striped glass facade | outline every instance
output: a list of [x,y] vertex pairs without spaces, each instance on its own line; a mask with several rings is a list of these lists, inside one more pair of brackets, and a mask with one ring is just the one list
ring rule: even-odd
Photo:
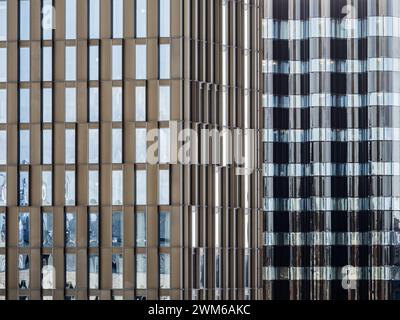
[[269,299],[385,299],[398,297],[397,281],[399,277],[400,160],[400,132],[399,128],[400,92],[400,2],[392,0],[265,0],[262,27],[263,51],[263,107],[264,127],[263,138],[264,156],[263,160],[264,200],[264,259],[263,264],[264,298]]

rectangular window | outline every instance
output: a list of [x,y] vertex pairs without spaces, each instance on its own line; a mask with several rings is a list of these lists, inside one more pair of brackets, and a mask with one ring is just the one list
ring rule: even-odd
[[94,81],[100,80],[99,79],[99,46],[97,45],[90,45],[89,48],[89,80]]
[[170,199],[169,180],[169,170],[160,170],[159,173],[159,204],[162,205],[169,205],[170,203]]
[[122,289],[123,287],[123,258],[122,254],[113,254],[112,257],[112,288],[115,289]]
[[30,262],[29,255],[27,254],[19,254],[18,269],[18,285],[19,289],[24,290],[29,289],[30,279]]
[[122,38],[123,36],[123,0],[113,0],[112,3],[113,6],[112,11],[113,17],[112,15],[113,33],[113,38]]
[[0,82],[6,82],[7,80],[7,48],[0,48]]
[[146,227],[147,229],[146,222],[146,216],[145,212],[137,212],[136,215],[136,246],[139,247],[145,247],[146,245]]
[[170,37],[170,0],[159,0],[159,12],[163,14],[159,14],[159,31],[160,37]]
[[89,247],[98,247],[99,243],[99,217],[98,213],[90,213],[89,216]]
[[168,128],[160,128],[159,133],[160,131],[159,138],[159,162],[162,163],[169,163],[170,161],[170,129]]
[[19,3],[19,40],[29,40],[30,38],[30,0],[20,0]]
[[42,50],[42,81],[52,81],[52,47],[43,47]]
[[5,172],[0,172],[0,206],[6,206],[7,204],[7,173]]
[[89,288],[92,289],[98,289],[99,287],[99,256],[96,254],[90,254],[89,257]]
[[4,248],[6,244],[6,217],[5,213],[0,213],[0,248]]
[[171,235],[170,228],[170,212],[160,212],[159,229],[160,234],[159,235],[160,247],[169,247],[171,244],[170,239]]
[[68,164],[74,164],[75,162],[75,129],[66,129],[65,132],[65,163]]
[[65,47],[65,81],[76,81],[76,47],[74,46],[69,46]]
[[113,212],[112,215],[112,246],[115,247],[122,247],[123,243],[123,216],[122,212]]
[[75,289],[76,287],[76,255],[74,254],[66,254],[66,289]]
[[19,80],[22,82],[26,82],[30,81],[30,48],[28,47],[24,47],[19,49],[19,60],[20,58],[19,65]]
[[146,205],[147,201],[147,175],[145,170],[140,170],[136,171],[136,204],[139,205]]
[[[42,289],[55,289],[55,271],[53,259],[53,255],[49,254],[44,254],[41,256],[42,260]],[[51,298],[52,300],[52,296],[48,296]],[[44,300],[45,295],[42,299]]]
[[162,79],[169,79],[170,77],[170,44],[162,44],[160,45],[159,56],[159,78]]
[[121,121],[122,121],[122,104],[123,106],[122,99],[122,87],[113,87],[112,90],[112,121],[116,122]]
[[137,128],[136,131],[136,162],[139,163],[145,163],[147,158],[147,143],[146,138],[147,132],[146,128]]
[[65,5],[65,12],[66,16],[65,25],[65,39],[76,39],[77,21],[76,22],[77,9],[77,5],[76,0],[66,0]]
[[30,243],[30,216],[29,212],[20,212],[18,218],[18,243],[19,247],[28,247]]
[[76,214],[74,213],[66,213],[65,220],[65,241],[66,247],[76,247]]
[[42,246],[46,248],[54,247],[53,246],[53,214],[51,213],[43,213],[42,216]]
[[0,41],[6,41],[7,39],[7,1],[5,0],[1,0],[0,3]]
[[7,121],[7,90],[5,89],[0,89],[0,123],[6,123]]
[[52,164],[52,129],[44,129],[42,132],[42,164]]
[[89,38],[92,39],[96,39],[100,38],[100,0],[90,0],[89,3]]
[[147,0],[136,0],[136,37],[139,38],[145,38],[147,33]]
[[4,254],[0,254],[0,289],[5,289],[6,287],[6,257]]
[[6,165],[7,163],[7,131],[5,130],[0,130],[0,165]]
[[88,159],[90,164],[97,164],[99,161],[99,129],[95,128],[89,130],[88,148],[89,154]]
[[113,170],[112,175],[112,204],[115,205],[122,205],[123,201],[123,174],[121,170]]
[[20,171],[19,174],[19,205],[22,206],[29,206],[29,172],[25,171]]
[[19,90],[19,119],[20,123],[29,123],[30,121],[30,89],[24,88]]
[[146,79],[147,75],[147,46],[145,45],[136,45],[136,61],[135,65],[136,69],[136,79],[138,80],[142,80]]
[[89,173],[89,190],[88,195],[89,201],[88,205],[98,205],[99,203],[99,172],[96,170],[90,170]]
[[147,258],[146,254],[137,254],[136,257],[136,288],[139,289],[146,289],[147,285]]
[[160,288],[163,289],[169,289],[170,287],[170,254],[168,254],[162,253],[164,254],[160,254]]
[[29,164],[30,160],[30,131],[28,130],[20,130],[19,133],[19,143],[20,147],[19,158],[20,159],[19,163],[22,164]]
[[42,5],[42,24],[41,22],[42,30],[42,39],[45,40],[51,40],[52,38],[52,32],[55,27],[55,10],[52,3],[52,0],[43,0]]
[[42,121],[45,123],[51,123],[52,121],[52,89],[50,88],[43,88],[42,91]]
[[115,163],[122,163],[122,129],[120,128],[115,128],[113,129],[112,130],[112,162]]
[[122,80],[122,46],[120,45],[113,45],[112,48],[112,80]]
[[162,121],[169,121],[170,119],[170,87],[168,86],[160,86],[159,89],[159,120]]
[[69,170],[65,172],[65,205],[70,206],[74,206],[75,204],[75,171]]
[[51,206],[52,204],[52,172],[50,171],[43,171],[42,174],[42,206]]
[[65,88],[65,122],[76,122],[77,111],[76,108],[76,88]]
[[136,121],[146,121],[146,88],[143,86],[139,86],[141,87],[136,87],[135,94],[136,118]]
[[99,89],[96,87],[92,87],[90,88],[89,89],[89,122],[98,122],[99,120]]

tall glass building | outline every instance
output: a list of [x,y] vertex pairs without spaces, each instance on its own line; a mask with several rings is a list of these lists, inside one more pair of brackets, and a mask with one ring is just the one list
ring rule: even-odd
[[262,25],[264,86],[263,101],[264,132],[263,136],[264,222],[264,253],[263,268],[264,298],[271,299],[383,299],[398,298],[400,220],[400,127],[400,0],[265,0]]
[[[66,299],[70,300],[93,299],[253,299],[262,297],[262,233],[261,180],[257,170],[252,175],[238,175],[234,164],[182,163],[174,161],[173,144],[183,145],[183,140],[177,142],[172,131],[182,129],[258,129],[261,73],[260,44],[260,1],[192,0],[0,0],[0,299]],[[156,163],[149,162],[147,149],[155,144],[158,149]],[[155,134],[148,140],[149,131]]]

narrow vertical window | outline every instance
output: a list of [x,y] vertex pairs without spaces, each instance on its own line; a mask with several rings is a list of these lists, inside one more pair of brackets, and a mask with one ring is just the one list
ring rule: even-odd
[[146,227],[147,229],[146,222],[146,213],[144,212],[137,212],[136,215],[136,246],[139,247],[145,247],[146,245]]
[[99,46],[97,45],[90,45],[89,48],[89,80],[91,81],[95,81],[99,80]]
[[30,81],[30,48],[28,47],[23,47],[19,49],[19,60],[20,58],[19,65],[19,80],[22,82],[26,82]]
[[99,89],[96,87],[92,87],[90,88],[89,89],[89,122],[98,122],[99,120]]
[[170,240],[171,235],[170,228],[171,223],[170,220],[170,212],[160,212],[159,221],[159,238],[160,246],[163,247],[168,247],[171,245]]
[[136,37],[139,38],[145,38],[147,33],[147,1],[145,0],[136,0]]
[[121,80],[122,78],[122,46],[120,45],[113,45],[112,48],[112,80]]
[[65,122],[76,122],[77,113],[76,102],[76,88],[65,88]]
[[27,254],[19,254],[18,271],[18,285],[19,289],[24,290],[25,290],[29,289],[30,283],[30,262],[29,255]]
[[51,213],[43,213],[42,216],[42,246],[46,248],[53,247],[53,214]]
[[136,204],[139,205],[146,205],[147,201],[147,175],[145,170],[137,170],[136,173]]
[[122,254],[113,254],[112,257],[112,288],[115,289],[122,289],[123,287],[123,258]]
[[170,119],[170,87],[168,86],[160,86],[159,89],[159,120],[162,121],[169,121]]
[[44,40],[51,40],[52,38],[52,32],[55,27],[55,9],[53,6],[52,0],[43,0],[42,3],[42,12],[41,10],[42,18],[41,16],[42,38]]
[[0,213],[0,248],[4,248],[6,244],[6,217],[5,213]]
[[113,122],[117,122],[122,121],[122,112],[123,114],[122,105],[123,105],[122,98],[122,87],[113,87],[112,90],[112,120]]
[[89,3],[89,38],[92,39],[98,39],[100,36],[100,0],[90,0]]
[[7,48],[0,48],[0,82],[6,82],[7,80]]
[[136,257],[136,288],[139,289],[146,289],[147,287],[147,258],[146,254],[137,254]]
[[89,129],[89,133],[88,146],[89,150],[88,151],[89,154],[88,159],[90,164],[97,164],[99,161],[99,130],[96,128],[92,128],[94,129]]
[[75,162],[75,129],[66,129],[65,132],[65,163],[68,164],[74,164]]
[[19,135],[19,144],[20,148],[19,157],[19,163],[22,164],[29,164],[30,160],[30,131],[28,130],[20,130]]
[[113,38],[122,38],[123,36],[123,0],[113,0],[112,3],[112,16],[113,34]]
[[7,163],[7,131],[5,130],[0,130],[0,165],[6,165]]
[[[42,289],[47,289],[47,290],[51,289],[55,289],[55,271],[53,259],[53,255],[49,254],[44,254],[41,256],[42,260]],[[52,296],[48,296],[51,298],[52,300]],[[44,295],[43,300],[45,300],[44,298],[45,296]]]
[[65,12],[66,16],[65,23],[65,39],[76,39],[77,22],[76,19],[77,11],[76,4],[77,6],[76,0],[66,0],[65,5]]
[[42,174],[42,206],[51,206],[52,204],[52,172],[50,171],[43,171]]
[[75,289],[76,287],[76,255],[74,254],[66,254],[66,269],[65,267],[66,273],[66,289]]
[[5,0],[0,0],[0,41],[6,41],[7,39],[7,1]]
[[170,203],[170,197],[169,178],[169,170],[159,170],[159,197],[159,204],[162,205],[169,205]]
[[30,243],[30,216],[29,212],[20,212],[18,217],[18,243],[19,247],[28,247]]
[[76,81],[76,47],[74,46],[69,46],[65,47],[65,81]]
[[19,90],[19,119],[20,123],[29,123],[30,121],[30,89],[26,88],[24,88]]
[[147,152],[147,143],[146,138],[147,132],[146,128],[137,128],[136,131],[136,149],[135,147],[136,155],[136,163],[145,163],[147,158],[146,154]]
[[98,289],[99,287],[99,256],[96,254],[90,254],[89,257],[89,288],[92,289]]
[[168,254],[164,253],[160,254],[160,288],[165,289],[169,289],[170,287],[170,255]]
[[52,164],[52,129],[44,129],[42,132],[42,164]]
[[75,204],[75,171],[69,170],[65,172],[65,205],[70,206],[76,205]]
[[122,205],[123,201],[123,175],[121,170],[114,170],[112,173],[112,204],[115,205]]
[[0,206],[6,206],[7,204],[7,173],[5,172],[0,172]]
[[143,86],[137,86],[135,92],[135,97],[136,117],[136,121],[146,121],[146,88]]
[[65,241],[66,247],[75,247],[76,245],[76,214],[74,213],[67,213],[65,217]]
[[6,258],[5,254],[0,254],[0,289],[5,289],[6,287]]
[[96,170],[90,170],[89,173],[89,190],[88,195],[89,201],[89,205],[98,205],[99,203],[99,172]]
[[170,77],[170,44],[162,44],[160,45],[159,56],[159,78],[162,79],[169,79]]
[[147,75],[147,46],[145,45],[136,45],[136,61],[135,65],[136,69],[136,79],[141,80],[142,80],[146,79]]
[[47,46],[42,48],[42,81],[52,81],[52,47],[49,47]]
[[7,121],[7,90],[5,89],[0,89],[0,123],[6,123]]
[[52,121],[52,89],[50,88],[43,88],[42,91],[42,121],[45,123],[51,123]]
[[123,243],[123,216],[122,212],[113,212],[112,215],[112,246],[115,247],[122,247]]
[[170,0],[159,0],[159,31],[160,37],[170,37],[170,18],[171,14],[170,5]]
[[160,128],[159,133],[160,131],[159,138],[159,162],[162,163],[169,163],[170,161],[170,129],[168,128]]
[[30,0],[20,0],[19,3],[19,40],[29,40],[30,38]]
[[89,216],[89,247],[98,247],[99,243],[99,216],[97,212],[95,213],[90,213]]
[[122,129],[120,128],[116,128],[112,129],[112,162],[116,164],[117,163],[122,163]]
[[20,171],[19,174],[19,206],[29,206],[29,172],[25,171]]

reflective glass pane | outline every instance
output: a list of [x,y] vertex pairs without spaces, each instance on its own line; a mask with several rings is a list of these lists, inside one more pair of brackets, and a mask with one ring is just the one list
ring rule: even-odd
[[42,174],[42,205],[45,206],[51,206],[52,204],[52,172],[50,171],[43,171]]
[[51,213],[43,213],[42,216],[42,243],[43,247],[52,247],[53,245],[53,214]]
[[146,216],[145,212],[137,212],[136,215],[136,246],[139,247],[145,247],[146,245]]
[[91,87],[89,90],[89,122],[98,122],[99,120],[99,92],[98,88]]
[[50,129],[44,129],[42,135],[42,163],[45,164],[51,164],[52,162],[52,130]]
[[159,120],[162,121],[169,121],[170,119],[170,87],[168,86],[160,86],[159,89]]
[[20,171],[19,176],[19,205],[22,206],[28,206],[29,204],[29,173],[26,171]]
[[[53,255],[51,254],[42,254],[42,288],[45,289],[55,289],[56,282],[55,279],[56,274],[53,259]],[[52,300],[52,296],[48,296],[51,298]],[[44,296],[43,299],[44,301]]]
[[141,38],[146,37],[147,27],[147,1],[145,0],[136,0],[136,36],[137,38]]
[[22,40],[29,40],[30,38],[30,0],[19,0],[19,39]]
[[99,217],[98,213],[90,213],[89,216],[89,246],[92,247],[98,247],[99,243]]
[[98,39],[100,36],[100,0],[90,0],[89,3],[89,38],[92,39]]
[[75,171],[71,171],[69,170],[65,172],[65,204],[68,205],[72,206],[75,205]]
[[170,218],[170,213],[168,212],[160,212],[160,216],[159,220],[160,226],[159,224],[160,236],[159,240],[160,242],[160,246],[163,247],[169,247],[170,245]]
[[5,0],[0,0],[0,41],[6,41],[7,39],[7,1]]
[[7,121],[7,90],[5,89],[0,89],[0,123],[6,123]]
[[43,47],[42,50],[43,57],[42,58],[42,81],[52,81],[52,47]]
[[30,242],[30,216],[29,212],[20,212],[18,218],[18,243],[19,247],[28,247]]
[[112,11],[113,17],[112,21],[113,25],[113,38],[122,38],[123,36],[123,0],[113,0],[112,2],[113,6],[113,10]]
[[95,45],[91,45],[89,48],[89,80],[93,81],[97,81],[99,78],[99,46]]
[[147,49],[146,45],[136,45],[136,65],[135,63],[136,69],[136,79],[146,79],[147,75]]
[[28,47],[24,47],[19,49],[19,80],[23,82],[31,81],[30,80],[30,48]]
[[6,206],[7,204],[7,176],[6,172],[0,172],[0,206]]
[[65,91],[65,121],[68,122],[76,122],[76,112],[77,114],[76,105],[76,88],[66,88]]
[[146,205],[147,199],[147,175],[145,170],[140,170],[136,171],[136,204],[139,205]]
[[74,46],[67,46],[65,49],[65,80],[68,81],[75,81],[76,79],[76,47]]
[[123,102],[122,95],[122,88],[120,87],[113,87],[112,90],[112,121],[122,121],[122,104],[123,106],[122,100]]
[[112,173],[112,204],[115,205],[122,205],[123,201],[123,176],[122,171],[118,170],[114,170]]
[[94,164],[98,163],[99,161],[99,130],[97,129],[89,129],[89,138],[88,142],[89,152],[89,163]]
[[136,288],[139,289],[146,289],[147,285],[147,258],[146,254],[136,254]]
[[19,163],[22,164],[29,164],[30,160],[30,131],[28,130],[20,130],[19,135],[19,139],[20,151],[19,156],[20,160]]
[[99,172],[96,170],[90,170],[89,173],[89,196],[88,194],[89,200],[89,205],[98,205],[99,198],[98,200],[99,194]]
[[5,165],[7,162],[7,131],[5,130],[0,130],[0,165]]
[[112,129],[112,162],[115,163],[122,163],[122,129],[118,128],[114,128],[116,129]]
[[159,0],[160,9],[159,10],[163,13],[159,15],[159,23],[160,37],[170,37],[170,0]]
[[75,129],[66,129],[65,132],[65,163],[68,164],[74,164],[75,162]]
[[66,288],[69,289],[75,289],[76,287],[76,255],[74,254],[66,254]]
[[76,4],[77,0],[66,0],[65,3],[65,15],[66,13],[65,22],[65,39],[76,39],[76,34],[77,24],[76,20],[77,10]]
[[0,48],[0,82],[6,82],[7,80],[7,48]]
[[165,289],[169,289],[170,287],[170,255],[168,254],[160,254],[160,288]]
[[99,287],[99,256],[95,254],[90,254],[89,257],[89,288],[92,289],[98,289]]
[[44,123],[48,123],[52,122],[52,89],[50,88],[43,88],[42,91],[42,120]]
[[122,46],[120,45],[113,45],[112,48],[112,79],[115,80],[121,80],[122,78]]
[[113,254],[112,257],[112,288],[115,289],[122,289],[123,287],[123,258],[122,254]]
[[145,163],[147,158],[146,154],[147,152],[147,143],[146,138],[147,132],[146,128],[137,128],[136,131],[136,162],[139,163]]
[[136,121],[146,121],[146,88],[141,86],[136,88],[135,104],[136,108]]
[[115,247],[122,247],[123,243],[123,216],[122,212],[113,212],[112,215],[112,246]]
[[29,289],[30,281],[30,262],[29,255],[25,254],[19,254],[18,267],[18,288],[24,290]]
[[19,112],[19,117],[20,123],[29,123],[30,119],[30,89],[24,89],[26,88],[18,90],[20,95],[19,98],[19,107],[20,105]]
[[161,44],[160,46],[159,59],[159,73],[160,79],[169,79],[170,77],[170,45],[168,44]]
[[0,213],[0,248],[4,248],[6,244],[6,230],[7,226],[6,225],[6,217],[5,213]]
[[67,247],[75,247],[76,245],[76,214],[74,213],[67,213],[65,219],[65,243]]
[[169,205],[170,200],[169,181],[169,170],[160,170],[159,173],[159,204],[162,205]]
[[6,257],[4,254],[0,254],[0,289],[5,289],[6,287]]

